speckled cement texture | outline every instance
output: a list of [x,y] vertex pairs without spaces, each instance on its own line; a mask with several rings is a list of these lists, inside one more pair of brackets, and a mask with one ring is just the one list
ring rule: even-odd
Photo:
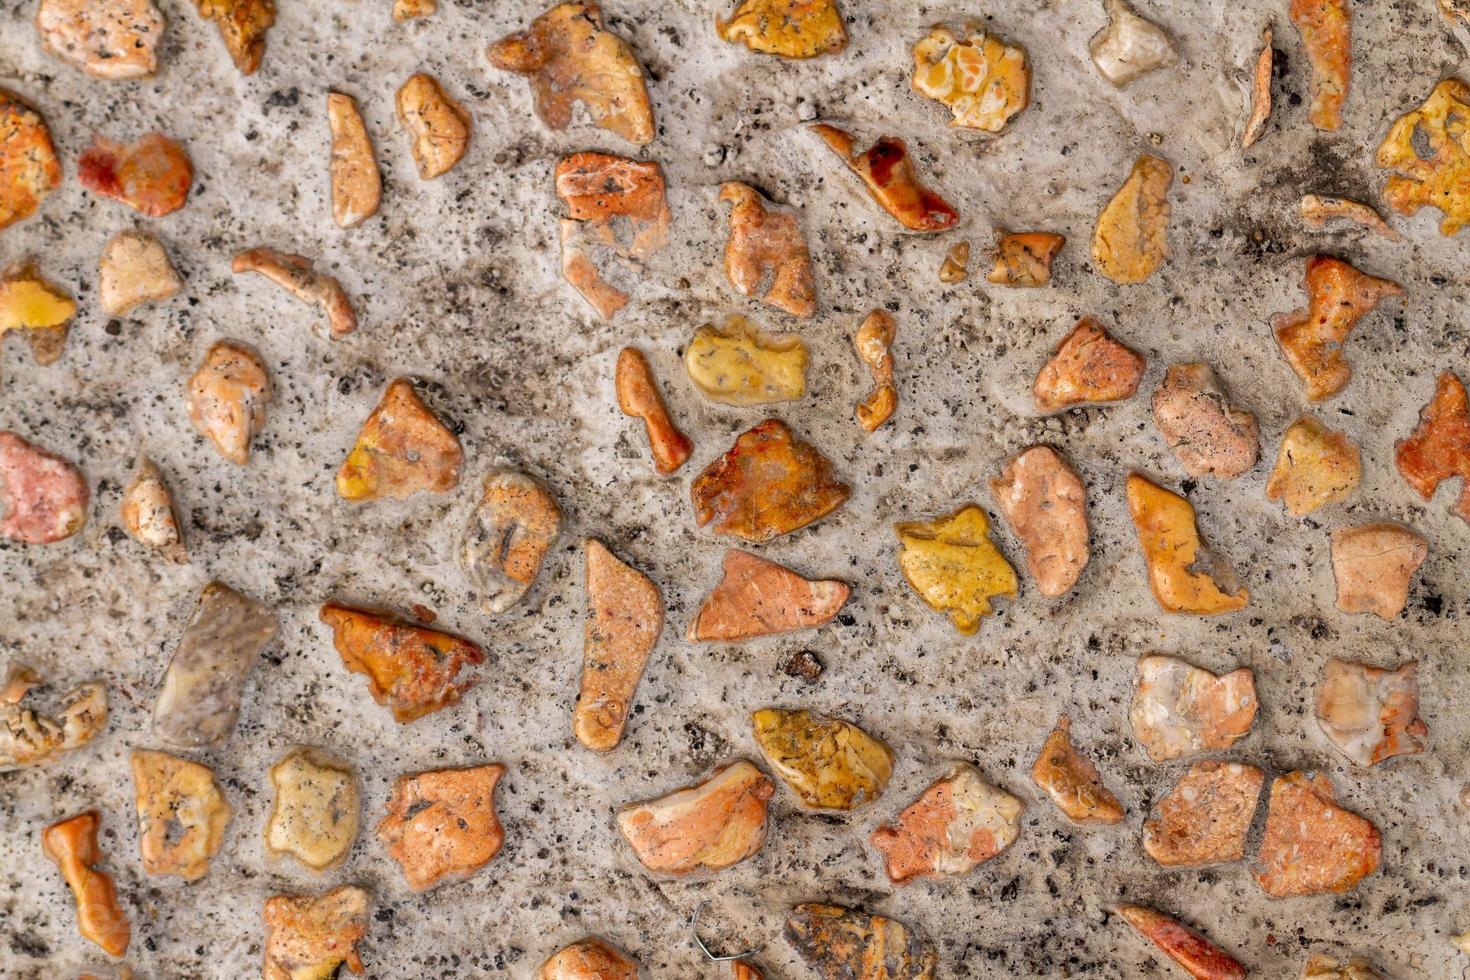
[[[40,853],[39,828],[88,807],[103,811],[103,847],[135,929],[127,964],[147,979],[257,976],[264,897],[358,881],[376,892],[364,957],[372,978],[529,977],[553,950],[592,932],[637,955],[648,978],[723,977],[688,941],[688,913],[706,899],[705,936],[722,950],[758,946],[769,978],[812,977],[779,935],[789,903],[823,898],[902,918],[936,942],[943,977],[1180,977],[1106,910],[1122,898],[1155,905],[1198,926],[1265,978],[1295,977],[1310,951],[1366,953],[1392,977],[1458,978],[1465,963],[1446,938],[1470,925],[1466,813],[1455,800],[1467,777],[1470,528],[1450,514],[1451,488],[1423,504],[1393,471],[1392,454],[1443,370],[1470,371],[1467,237],[1441,239],[1433,212],[1393,220],[1407,238],[1397,244],[1358,230],[1304,231],[1295,206],[1304,191],[1378,199],[1373,149],[1393,119],[1470,65],[1430,0],[1355,2],[1356,63],[1342,130],[1318,135],[1306,121],[1306,58],[1277,0],[1144,3],[1181,41],[1182,63],[1117,92],[1094,71],[1085,48],[1105,17],[1092,0],[1003,0],[977,5],[846,0],[849,50],[808,64],[775,62],[717,40],[712,23],[724,0],[608,0],[607,16],[647,64],[660,135],[643,153],[666,168],[674,237],[619,318],[601,323],[559,277],[551,169],[564,152],[633,148],[591,127],[552,134],[532,115],[526,82],[490,68],[483,49],[542,9],[530,0],[446,0],[428,21],[394,25],[387,0],[283,0],[260,73],[243,79],[186,0],[159,0],[169,19],[159,78],[134,84],[96,81],[44,55],[30,25],[33,0],[0,0],[0,82],[34,101],[50,122],[67,176],[36,217],[0,233],[0,262],[32,254],[83,306],[61,360],[37,370],[19,337],[5,343],[0,423],[81,464],[95,493],[88,526],[57,546],[0,545],[0,658],[26,660],[63,687],[96,676],[108,683],[114,715],[98,742],[46,770],[0,775],[0,976],[51,979],[107,964],[78,934],[67,888]],[[1146,860],[1138,839],[1148,809],[1186,765],[1149,763],[1126,724],[1135,657],[1151,649],[1256,672],[1262,708],[1252,734],[1224,757],[1278,770],[1324,769],[1346,805],[1382,828],[1383,868],[1348,895],[1272,901],[1252,881],[1247,864],[1168,872]],[[813,351],[808,397],[775,412],[830,456],[855,493],[831,518],[758,550],[807,574],[849,580],[854,599],[827,628],[738,646],[692,645],[681,636],[718,570],[725,543],[694,525],[688,481],[763,413],[706,402],[684,375],[679,354],[695,326],[736,311],[802,335]],[[876,804],[849,816],[811,815],[779,788],[769,842],[755,858],[715,876],[670,882],[645,874],[614,831],[613,809],[699,779],[715,765],[755,754],[748,713],[770,705],[811,706],[859,723],[896,750],[894,780]],[[149,715],[161,677],[200,588],[215,577],[276,607],[284,626],[250,680],[234,737],[197,758],[216,768],[236,816],[208,876],[193,885],[141,873],[127,757],[154,744]],[[1048,601],[1029,584],[971,639],[925,607],[899,576],[891,522],[991,502],[986,484],[1010,453],[1040,440],[1062,448],[1088,483],[1094,559],[1072,594]],[[1366,477],[1353,498],[1298,522],[1263,496],[1280,433],[1306,406],[1269,332],[1270,315],[1299,307],[1304,257],[1333,252],[1408,289],[1362,322],[1346,347],[1355,378],[1316,414],[1361,444]],[[669,613],[618,750],[598,757],[570,735],[582,644],[581,538],[595,534],[661,586]],[[430,609],[490,652],[463,704],[401,727],[342,666],[316,610],[325,599]],[[490,760],[510,767],[498,799],[507,845],[491,866],[466,882],[415,896],[371,831],[399,773]],[[960,757],[1028,803],[1017,844],[963,879],[890,888],[866,836]],[[455,545],[486,473],[507,462],[545,478],[563,503],[568,525],[527,602],[497,621],[482,616],[455,562]],[[466,478],[452,495],[352,506],[335,496],[333,474],[387,381],[404,374],[463,438]],[[949,130],[944,110],[910,92],[908,47],[933,22],[977,16],[1032,54],[1035,103],[996,140]],[[1150,595],[1122,492],[1130,469],[1189,492],[1203,529],[1252,591],[1246,612],[1208,620],[1162,614]],[[1362,772],[1329,747],[1310,711],[1321,663],[1336,654],[1385,665],[1420,658],[1430,751]],[[266,858],[267,766],[300,742],[350,758],[363,777],[364,829],[344,866],[321,876]],[[735,295],[720,270],[726,222],[716,187],[741,179],[798,208],[818,267],[819,315],[804,324]],[[1264,461],[1238,481],[1190,483],[1151,425],[1147,398],[1171,361],[1207,360],[1262,425]],[[910,139],[920,169],[964,214],[957,234],[903,235],[802,123],[814,117]],[[1142,286],[1118,287],[1091,270],[1088,244],[1097,212],[1145,149],[1176,165],[1169,262]],[[257,347],[278,391],[248,468],[227,464],[188,426],[183,383],[209,345],[226,337]],[[1335,611],[1328,530],[1375,519],[1404,520],[1431,540],[1405,614],[1391,623]],[[186,143],[198,176],[187,208],[152,222],[77,185],[75,160],[95,132],[128,140],[157,127]],[[1036,418],[1029,385],[1051,347],[1087,312],[1149,358],[1141,395],[1122,405]],[[325,95],[330,85],[358,97],[387,180],[381,214],[349,233],[330,223]],[[1061,711],[1129,810],[1124,825],[1085,832],[1069,824],[1028,780],[1034,756]],[[414,70],[431,71],[474,116],[469,154],[442,180],[420,182],[393,113],[393,91]],[[96,304],[96,260],[108,236],[137,224],[161,237],[188,283],[183,295],[112,323]],[[1067,234],[1052,286],[1026,291],[936,279],[944,249],[960,235],[975,241],[978,271],[994,225]],[[363,326],[340,343],[325,340],[322,318],[261,278],[230,275],[231,255],[259,243],[316,257],[355,297]],[[646,351],[696,454],[674,478],[654,476],[640,425],[616,410],[612,367],[626,343]],[[157,563],[118,528],[118,497],[139,451],[156,459],[175,490],[193,560],[180,568]],[[849,337],[872,306],[894,313],[900,406],[892,424],[865,436],[851,414],[869,384]],[[1272,20],[1280,53],[1276,115],[1249,154],[1238,149],[1247,71]],[[780,673],[783,658],[808,648],[828,665],[812,685]],[[1000,546],[1022,568],[1020,543],[998,522]]]

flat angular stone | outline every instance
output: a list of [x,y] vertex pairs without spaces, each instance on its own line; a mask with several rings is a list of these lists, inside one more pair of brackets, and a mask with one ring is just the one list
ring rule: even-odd
[[727,278],[740,294],[758,298],[795,316],[810,317],[815,313],[815,287],[809,250],[796,213],[773,206],[754,187],[732,180],[721,185],[719,199],[732,205],[724,261]]
[[716,641],[733,642],[795,630],[814,628],[823,625],[837,615],[850,595],[849,586],[837,580],[810,580],[783,566],[743,551],[732,549],[726,552],[723,563],[723,578],[705,600],[689,627],[687,638],[692,641]]
[[407,884],[417,893],[441,884],[462,881],[486,865],[501,850],[505,835],[495,810],[494,792],[506,769],[502,765],[492,764],[469,768],[435,770],[399,777],[387,806],[388,814],[378,825],[377,834],[391,858],[400,864]]
[[334,630],[334,645],[348,670],[367,676],[374,701],[390,709],[397,722],[404,725],[455,703],[476,681],[455,682],[463,666],[484,663],[484,652],[477,644],[447,633],[406,622],[384,612],[328,603],[320,609],[320,619]]
[[740,435],[731,449],[708,466],[691,484],[691,496],[699,526],[715,521],[714,531],[758,544],[799,529],[826,516],[847,500],[851,488],[835,479],[830,462],[811,445],[795,437],[784,421],[769,419]]
[[1223,386],[1213,369],[1202,363],[1171,365],[1162,384],[1154,393],[1152,404],[1155,425],[1172,452],[1192,478],[1208,475],[1224,480],[1238,477],[1253,467],[1259,456],[1259,431],[1254,415],[1231,405]]
[[867,150],[858,152],[854,135],[829,124],[816,124],[810,128],[863,182],[871,198],[907,230],[923,233],[941,232],[953,227],[959,220],[959,213],[945,199],[922,183],[915,169],[905,140],[895,137],[881,137]]
[[419,492],[446,493],[458,485],[464,454],[458,437],[427,408],[408,379],[400,378],[390,383],[381,399],[364,424],[353,447],[338,472],[336,482],[338,494],[347,500],[405,499]]
[[854,725],[804,710],[763,709],[752,714],[754,736],[768,763],[808,808],[850,810],[869,804],[882,793],[892,772],[893,754],[885,744]]
[[705,324],[697,328],[686,349],[684,360],[691,381],[710,400],[724,404],[740,406],[765,404],[800,399],[805,393],[809,354],[806,346],[796,334],[772,335],[745,317],[731,314],[723,326]]
[[115,316],[125,316],[141,305],[165,300],[179,293],[183,284],[163,245],[154,236],[138,231],[121,231],[109,240],[99,260],[99,301],[105,311]]
[[1225,953],[1200,934],[1156,910],[1126,903],[1115,910],[1124,921],[1197,980],[1245,980],[1248,974],[1246,968]]
[[187,561],[187,554],[172,497],[159,469],[148,458],[140,457],[128,486],[124,491],[120,505],[119,516],[125,530],[136,540],[154,551],[165,560],[176,564]]
[[506,612],[524,598],[535,581],[546,555],[559,536],[563,521],[559,505],[550,490],[532,476],[503,469],[486,476],[481,500],[470,518],[460,549],[460,565],[480,599],[480,609],[492,617]]
[[964,874],[1006,849],[1016,838],[1024,805],[1014,796],[986,783],[975,767],[961,762],[945,777],[931,784],[913,803],[900,813],[894,824],[879,827],[870,837],[870,844],[883,855],[890,882],[901,886],[921,877],[937,880]]
[[94,943],[111,956],[122,957],[126,952],[132,934],[125,909],[118,902],[113,878],[98,868],[103,856],[97,842],[97,831],[101,821],[101,815],[94,810],[49,825],[40,833],[43,854],[58,867],[75,900],[78,929],[82,936]]
[[1425,501],[1431,500],[1441,482],[1456,477],[1461,477],[1460,496],[1455,512],[1466,522],[1470,522],[1470,398],[1463,383],[1453,372],[1446,371],[1439,376],[1433,398],[1421,411],[1419,424],[1411,435],[1395,444],[1395,464],[1401,476]]
[[559,131],[582,119],[634,143],[649,144],[657,134],[644,71],[630,43],[604,25],[601,9],[596,0],[576,0],[556,5],[535,19],[527,31],[509,35],[493,44],[487,54],[494,67],[526,76],[531,85],[536,113],[548,128]]
[[232,60],[243,75],[253,74],[261,63],[266,45],[266,31],[275,24],[276,14],[275,0],[192,0],[202,18],[215,21],[221,37]]
[[1325,663],[1317,691],[1316,716],[1323,733],[1345,755],[1361,766],[1371,766],[1397,756],[1417,754],[1424,751],[1428,728],[1419,713],[1418,663],[1411,660],[1390,671],[1365,664],[1332,658]]
[[251,440],[264,428],[269,403],[272,399],[272,386],[265,365],[256,352],[241,343],[227,340],[214,343],[189,381],[187,405],[190,419],[196,430],[209,439],[224,458],[238,465],[245,465],[249,462]]
[[848,35],[836,0],[742,0],[728,21],[716,16],[717,33],[726,42],[743,44],[753,51],[791,59],[805,59],[842,51],[848,43]]
[[599,541],[588,538],[585,543],[585,587],[589,612],[584,631],[584,660],[580,691],[574,714],[573,733],[585,747],[602,753],[619,745],[637,686],[663,626],[664,606],[659,588],[646,576],[619,560]]
[[1366,819],[1337,805],[1331,784],[1325,774],[1294,772],[1273,780],[1265,832],[1257,857],[1259,868],[1255,876],[1262,889],[1275,898],[1349,891],[1378,867],[1382,848],[1379,830]]
[[968,636],[978,631],[982,619],[993,612],[991,600],[998,596],[1015,597],[1018,583],[1013,569],[989,538],[989,521],[983,510],[973,505],[965,505],[953,513],[927,521],[898,522],[894,527],[900,543],[899,564],[906,580],[931,608],[946,613],[959,633]]
[[1194,509],[1187,499],[1162,488],[1137,474],[1131,474],[1127,481],[1127,499],[1147,567],[1151,591],[1164,611],[1208,615],[1238,611],[1248,605],[1249,593],[1238,581],[1229,565],[1202,541],[1195,519]]
[[212,582],[201,592],[194,614],[180,639],[166,673],[154,710],[154,732],[167,746],[181,748],[200,748],[227,738],[235,727],[246,679],[279,628],[278,618],[268,607],[218,582]]
[[1057,347],[1053,356],[1038,373],[1033,386],[1033,398],[1037,410],[1043,413],[1053,413],[1074,405],[1093,404],[1127,400],[1136,394],[1146,363],[1144,358],[1116,340],[1094,318],[1083,316]]
[[1266,493],[1268,500],[1283,500],[1289,514],[1300,518],[1331,503],[1347,499],[1361,482],[1362,468],[1358,448],[1342,433],[1329,430],[1312,417],[1304,415],[1291,425],[1283,436],[1276,463],[1268,479]]
[[784,928],[784,937],[821,980],[933,980],[937,975],[937,957],[934,947],[900,921],[834,905],[809,903],[793,907]]
[[1339,610],[1347,613],[1368,612],[1385,619],[1395,619],[1406,605],[1412,578],[1427,556],[1428,544],[1426,539],[1410,529],[1394,523],[1380,522],[1333,530],[1331,537],[1331,555],[1336,588],[1336,605]]
[[774,792],[774,783],[751,763],[741,760],[717,771],[702,782],[657,799],[624,807],[617,815],[618,828],[640,862],[651,871],[681,876],[700,869],[717,871],[742,861],[758,852],[766,838],[768,802]]
[[1308,259],[1305,269],[1305,287],[1308,293],[1309,308],[1276,315],[1272,320],[1272,329],[1282,354],[1302,382],[1309,401],[1320,401],[1330,397],[1347,385],[1353,372],[1342,351],[1353,328],[1385,298],[1402,296],[1404,291],[1397,283],[1371,276],[1334,257],[1318,255]]
[[1265,773],[1252,766],[1209,760],[1194,763],[1158,802],[1157,816],[1144,822],[1143,847],[1154,861],[1165,866],[1202,866],[1239,860],[1245,855],[1246,838],[1265,779]]
[[271,856],[290,854],[313,871],[322,871],[337,866],[345,859],[357,835],[360,809],[357,783],[347,764],[320,749],[297,746],[271,767],[268,773],[276,796],[265,826],[265,845]]
[[59,698],[54,716],[37,713],[21,704],[31,689],[41,683],[41,678],[27,666],[13,663],[8,670],[4,688],[0,690],[0,772],[26,767],[46,765],[62,755],[87,745],[106,725],[108,709],[105,687],[99,682],[88,682],[71,689]]
[[35,213],[43,199],[61,183],[62,173],[45,120],[36,109],[18,95],[5,88],[0,88],[0,230]]
[[333,91],[327,94],[327,113],[331,139],[330,172],[333,220],[339,227],[346,229],[355,227],[378,212],[381,200],[382,181],[372,141],[353,96]]
[[411,151],[422,181],[428,181],[447,173],[460,161],[467,149],[471,136],[472,125],[469,113],[445,92],[437,80],[430,75],[419,73],[410,77],[395,94],[398,119],[411,140]]
[[621,951],[600,939],[589,937],[563,948],[546,960],[536,975],[536,980],[639,980],[638,964]]
[[368,932],[371,895],[365,888],[344,884],[320,896],[278,894],[266,900],[263,912],[265,931],[264,980],[324,980],[338,975],[338,968],[344,966],[355,975],[363,972],[363,964],[355,947]]
[[1124,820],[1125,812],[1120,802],[1105,786],[1095,765],[1073,747],[1070,736],[1070,719],[1063,714],[1047,739],[1033,766],[1031,775],[1035,784],[1046,792],[1056,806],[1069,818],[1078,823],[1116,824]]
[[1134,734],[1156,763],[1201,752],[1226,749],[1248,734],[1256,715],[1258,705],[1252,671],[1244,667],[1220,676],[1173,657],[1150,654],[1139,659],[1137,667],[1137,686],[1129,716]]
[[43,47],[47,52],[95,77],[114,80],[145,78],[157,71],[156,49],[163,35],[166,20],[151,0],[43,0],[36,9],[35,26]]
[[[1157,270],[1168,256],[1167,230],[1171,210],[1167,195],[1173,178],[1173,168],[1166,160],[1145,153],[1137,159],[1127,179],[1099,214],[1092,243],[1092,255],[1100,273],[1120,284],[1142,283]],[[1121,6],[1122,0],[1111,0]]]
[[629,302],[629,295],[605,279],[605,272],[615,266],[631,278],[643,278],[648,260],[667,244],[670,216],[662,167],[656,161],[640,161],[598,152],[580,152],[559,160],[555,172],[555,191],[565,206],[567,217],[560,221],[562,275],[604,319],[610,319]]
[[211,769],[198,763],[160,752],[139,750],[132,753],[131,762],[139,824],[139,843],[143,869],[147,874],[180,876],[193,882],[207,873],[210,861],[220,848],[232,813]]
[[990,489],[998,507],[1026,548],[1028,568],[1041,594],[1053,597],[1064,595],[1072,588],[1088,563],[1090,552],[1090,535],[1087,517],[1085,487],[1080,478],[1061,454],[1049,446],[1034,446],[1019,453],[1009,461],[998,479],[990,480]]
[[86,522],[90,497],[90,490],[83,474],[72,464],[9,431],[0,430],[0,533],[12,540],[26,544],[43,544],[61,541],[78,532]]
[[42,276],[32,261],[24,260],[9,267],[0,280],[0,342],[11,329],[19,331],[28,343],[37,365],[44,366],[54,363],[60,358],[77,308],[76,302],[59,287]]
[[1348,94],[1351,74],[1351,8],[1347,0],[1291,0],[1288,6],[1288,16],[1300,34],[1311,70],[1311,86],[1312,94],[1308,118],[1317,130],[1335,131],[1342,125],[1342,106]]
[[1110,21],[1107,27],[1092,38],[1089,44],[1089,52],[1096,67],[1111,84],[1122,89],[1142,75],[1175,64],[1178,59],[1176,45],[1163,28],[1138,14],[1126,0],[1103,0]]

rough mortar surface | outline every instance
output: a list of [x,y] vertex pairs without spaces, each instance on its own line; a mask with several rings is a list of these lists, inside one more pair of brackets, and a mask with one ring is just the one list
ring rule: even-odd
[[[1304,230],[1296,206],[1306,191],[1378,200],[1373,151],[1391,121],[1468,63],[1430,0],[1354,3],[1356,64],[1342,130],[1320,135],[1306,121],[1307,62],[1281,2],[1152,0],[1141,7],[1180,39],[1181,64],[1115,91],[1088,62],[1087,41],[1106,22],[1100,2],[994,0],[983,23],[1031,53],[1034,102],[999,139],[949,130],[947,111],[911,92],[909,46],[935,22],[960,24],[982,12],[970,3],[843,2],[853,42],[837,57],[782,63],[718,41],[712,23],[724,0],[608,0],[606,14],[648,66],[660,134],[642,154],[665,165],[674,233],[624,313],[604,324],[560,278],[551,170],[562,153],[634,148],[592,127],[552,134],[532,115],[527,82],[489,66],[485,46],[541,12],[532,0],[445,0],[428,20],[395,25],[388,0],[283,0],[260,73],[243,79],[187,0],[158,0],[169,20],[156,80],[103,83],[45,56],[32,28],[33,0],[0,0],[0,79],[42,109],[64,160],[65,182],[34,217],[0,233],[0,265],[30,254],[82,304],[62,359],[38,370],[19,336],[5,343],[0,423],[82,465],[95,494],[88,525],[52,547],[0,543],[0,657],[28,661],[63,688],[95,676],[107,682],[114,714],[99,741],[48,769],[0,775],[0,975],[49,979],[109,967],[78,933],[67,887],[39,850],[44,824],[94,806],[103,812],[102,845],[135,929],[127,962],[143,979],[258,976],[264,898],[357,881],[376,894],[363,960],[377,978],[529,977],[557,947],[595,933],[638,956],[648,978],[726,977],[691,944],[686,920],[702,900],[704,937],[720,951],[755,947],[770,978],[811,977],[779,935],[785,909],[795,901],[832,900],[901,918],[937,943],[942,977],[1172,978],[1181,974],[1107,911],[1120,900],[1156,905],[1201,928],[1263,977],[1295,977],[1311,951],[1367,954],[1390,976],[1457,978],[1466,964],[1447,939],[1470,924],[1466,813],[1456,800],[1467,775],[1470,528],[1451,515],[1451,486],[1424,505],[1392,470],[1392,442],[1410,432],[1440,370],[1470,371],[1466,237],[1440,238],[1434,212],[1393,219],[1403,243],[1354,229]],[[1135,657],[1153,649],[1256,674],[1262,708],[1253,733],[1224,757],[1275,771],[1324,769],[1344,802],[1384,832],[1383,868],[1348,895],[1272,901],[1252,882],[1248,863],[1166,872],[1142,854],[1141,822],[1188,763],[1152,765],[1127,729]],[[809,575],[849,580],[852,602],[823,629],[735,646],[687,644],[683,630],[718,573],[725,543],[693,523],[688,481],[763,413],[707,403],[686,379],[680,357],[693,328],[735,312],[802,335],[813,351],[808,397],[775,411],[832,458],[855,495],[835,516],[758,550]],[[736,757],[758,758],[747,718],[765,705],[808,706],[857,722],[896,750],[894,779],[877,804],[848,816],[810,815],[779,787],[769,842],[754,859],[712,877],[662,881],[644,872],[615,833],[614,809],[689,783]],[[149,717],[161,677],[200,588],[215,577],[276,607],[283,629],[250,679],[234,737],[197,757],[215,768],[236,814],[208,876],[193,885],[141,873],[128,752],[154,746]],[[985,487],[1011,453],[1041,440],[1060,447],[1088,484],[1094,557],[1073,593],[1048,601],[1023,577],[1020,597],[967,639],[924,605],[899,576],[891,523],[976,503],[997,514]],[[1349,502],[1296,521],[1263,495],[1280,434],[1308,406],[1269,329],[1270,315],[1304,305],[1303,260],[1323,250],[1408,289],[1362,322],[1348,343],[1353,382],[1314,413],[1362,446],[1365,481]],[[618,749],[599,757],[571,737],[584,611],[580,539],[593,534],[660,584],[670,613]],[[316,610],[327,599],[436,611],[441,625],[484,643],[491,658],[461,705],[401,727],[342,666]],[[371,832],[399,773],[489,761],[509,767],[498,799],[507,845],[492,865],[466,882],[415,896]],[[866,839],[958,758],[1028,803],[1017,844],[962,879],[892,889]],[[545,478],[567,511],[567,530],[526,602],[498,621],[480,615],[454,555],[485,473],[507,463]],[[335,496],[332,476],[386,383],[403,374],[462,436],[468,463],[456,493],[353,506]],[[1246,612],[1207,620],[1161,614],[1149,593],[1122,486],[1131,469],[1189,493],[1204,532],[1252,591]],[[1316,679],[1327,657],[1420,662],[1430,750],[1364,772],[1331,749],[1311,716]],[[349,758],[362,777],[365,828],[344,865],[320,876],[265,856],[270,764],[302,742]],[[819,315],[804,324],[735,294],[720,269],[727,224],[718,183],[744,179],[799,211],[817,263]],[[1147,399],[1170,362],[1206,360],[1262,426],[1263,461],[1236,482],[1188,481],[1153,429]],[[920,171],[963,212],[957,233],[903,235],[803,124],[816,117],[910,140]],[[210,344],[227,337],[256,346],[278,392],[248,468],[227,464],[187,424],[184,382]],[[1172,258],[1144,285],[1116,286],[1090,268],[1094,216],[1144,150],[1174,163]],[[1391,623],[1335,611],[1328,530],[1382,518],[1410,523],[1431,541],[1404,615]],[[152,222],[79,187],[75,161],[95,132],[128,141],[156,127],[186,143],[198,176],[187,208]],[[1036,418],[1029,385],[1053,346],[1083,313],[1095,315],[1150,363],[1139,395],[1125,404]],[[378,149],[386,184],[381,215],[346,233],[330,222],[326,89],[356,96]],[[415,70],[429,71],[474,115],[474,138],[462,163],[439,181],[420,182],[393,112],[393,91]],[[1028,780],[1033,759],[1061,712],[1129,811],[1121,826],[1079,831]],[[161,237],[187,283],[183,295],[110,323],[97,304],[97,258],[110,235],[137,225]],[[262,244],[311,256],[350,291],[363,326],[341,342],[325,340],[322,316],[258,277],[230,275],[232,254]],[[653,474],[640,423],[617,412],[613,364],[626,343],[646,351],[696,455],[674,478]],[[183,515],[191,563],[164,566],[120,532],[116,505],[140,451],[164,469]],[[894,315],[900,406],[892,423],[866,436],[851,415],[870,384],[849,337],[875,305]],[[1012,291],[983,282],[993,225],[1067,234],[1049,288]],[[1276,112],[1257,146],[1239,151],[1248,76],[1267,22],[1277,26]],[[976,245],[969,281],[944,286],[935,273],[958,236]],[[828,665],[812,685],[780,672],[784,658],[806,648]],[[996,540],[1020,569],[1019,542],[997,521]]]

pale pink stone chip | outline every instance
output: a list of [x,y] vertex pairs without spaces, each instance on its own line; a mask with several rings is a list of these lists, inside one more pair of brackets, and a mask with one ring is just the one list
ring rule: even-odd
[[30,544],[54,543],[75,534],[86,523],[90,492],[84,476],[75,466],[9,431],[0,430],[0,532],[13,540]]

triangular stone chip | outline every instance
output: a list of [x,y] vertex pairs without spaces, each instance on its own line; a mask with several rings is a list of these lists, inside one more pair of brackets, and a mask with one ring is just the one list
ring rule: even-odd
[[746,552],[732,549],[727,551],[723,563],[724,577],[706,599],[688,629],[688,639],[695,641],[736,641],[819,626],[831,620],[842,608],[850,594],[849,586],[837,580],[809,580],[788,568]]
[[376,407],[365,422],[356,442],[337,475],[337,489],[340,496],[352,502],[385,498],[405,499],[420,491],[447,492],[457,485],[464,456],[459,440],[420,400],[410,381],[400,378],[390,384]]

